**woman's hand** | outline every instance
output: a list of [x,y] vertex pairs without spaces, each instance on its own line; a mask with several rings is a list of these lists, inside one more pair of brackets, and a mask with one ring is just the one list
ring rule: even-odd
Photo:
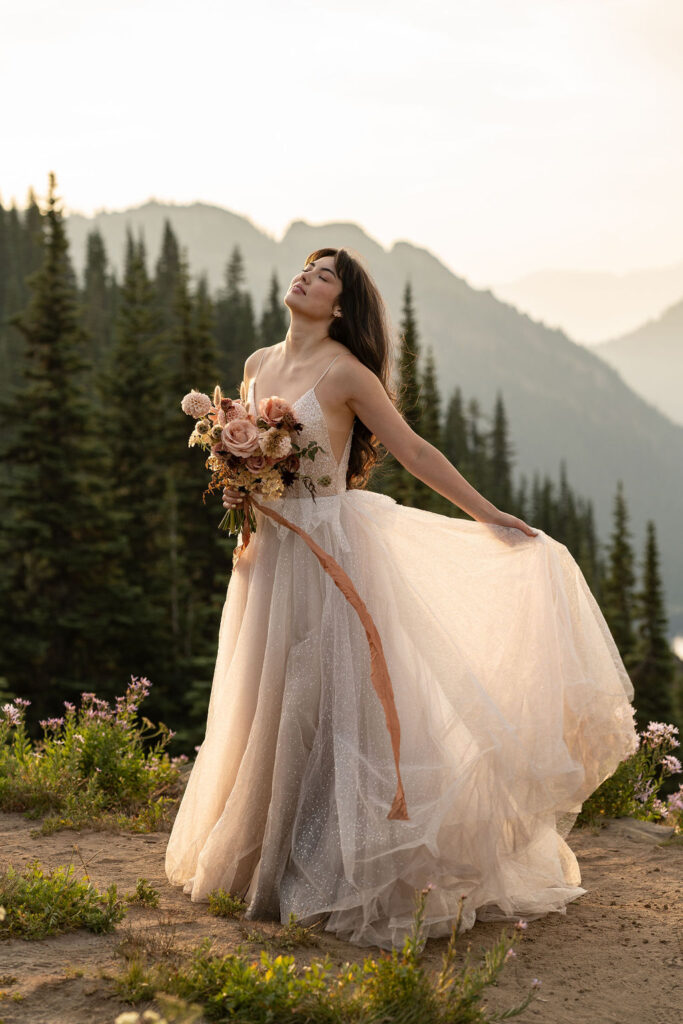
[[243,507],[244,495],[242,492],[225,487],[223,490],[223,497],[222,502],[223,506],[226,510],[230,510],[232,508],[239,508]]
[[492,523],[493,525],[509,527],[515,528],[530,536],[537,536],[539,532],[524,521],[512,515],[500,511],[496,511],[495,515],[477,520],[483,522]]

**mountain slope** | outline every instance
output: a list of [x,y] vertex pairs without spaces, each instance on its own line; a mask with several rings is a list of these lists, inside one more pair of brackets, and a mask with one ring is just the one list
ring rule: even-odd
[[683,425],[683,300],[667,310],[659,319],[650,321],[631,333],[598,345],[592,350],[617,370],[630,387],[679,424]]
[[[497,299],[489,290],[476,290],[446,268],[432,253],[406,242],[398,242],[387,252],[353,223],[314,225],[293,221],[280,243],[258,230],[247,220],[223,210],[202,205],[182,207],[148,204],[136,209],[95,217],[112,259],[121,262],[125,223],[144,230],[152,258],[156,257],[164,217],[168,216],[182,244],[188,245],[193,271],[207,270],[215,286],[234,243],[243,247],[248,284],[260,309],[272,270],[277,270],[283,292],[311,249],[326,245],[349,245],[364,257],[387,302],[394,323],[399,323],[402,293],[407,278],[411,281],[422,342],[434,345],[442,395],[447,398],[457,383],[466,397],[478,397],[487,411],[492,408],[497,389],[503,392],[517,447],[517,469],[530,475],[535,469],[557,475],[560,459],[566,459],[569,479],[579,492],[594,499],[597,525],[603,539],[610,533],[612,502],[618,478],[623,479],[638,553],[642,550],[646,518],[655,519],[663,555],[664,582],[673,623],[683,627],[683,546],[680,542],[680,525],[683,520],[683,430],[635,394],[609,365],[558,330],[551,330]],[[86,231],[93,223],[70,217],[67,224],[77,266],[82,266]]]
[[589,346],[631,331],[645,321],[659,314],[683,295],[683,262],[671,266],[619,274],[597,271],[550,270],[533,273],[515,281],[493,284],[491,288],[496,296],[550,326],[561,326],[573,339]]

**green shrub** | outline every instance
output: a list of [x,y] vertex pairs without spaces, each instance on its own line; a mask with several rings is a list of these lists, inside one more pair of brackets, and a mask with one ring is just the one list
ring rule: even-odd
[[136,904],[151,908],[157,908],[160,900],[160,893],[150,885],[147,879],[143,878],[138,878],[135,889],[132,893],[127,894],[125,898],[127,903]]
[[65,700],[65,716],[40,721],[44,736],[33,745],[26,731],[24,717],[29,701],[18,698],[0,709],[0,811],[26,811],[32,817],[47,816],[40,831],[47,833],[64,828],[93,827],[150,831],[167,826],[171,809],[181,788],[180,767],[187,759],[184,755],[172,759],[164,750],[174,733],[164,725],[155,726],[147,719],[138,717],[139,706],[150,690],[150,681],[133,676],[124,696],[116,698],[115,707],[91,693],[82,693],[79,709]]
[[681,763],[670,752],[679,745],[677,741],[678,728],[666,723],[650,722],[647,728],[639,734],[640,740],[638,749],[618,765],[613,775],[604,781],[584,803],[576,821],[578,826],[594,824],[602,818],[630,817],[651,821],[670,821],[677,831],[683,830],[683,784],[678,792],[670,795],[666,803],[659,798],[658,794],[665,779],[681,771]]
[[5,912],[0,918],[0,938],[20,937],[26,939],[36,939],[84,928],[96,933],[110,932],[125,915],[125,910],[118,898],[116,886],[112,884],[104,894],[98,892],[87,879],[77,880],[73,867],[59,867],[52,871],[45,871],[37,860],[18,873],[12,866],[0,874],[0,903]]
[[210,914],[221,917],[234,918],[240,916],[246,908],[246,904],[244,900],[222,889],[212,890],[208,895],[208,909]]

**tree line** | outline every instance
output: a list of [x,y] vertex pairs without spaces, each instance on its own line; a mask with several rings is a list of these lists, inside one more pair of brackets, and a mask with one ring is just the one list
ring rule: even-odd
[[[197,452],[188,448],[189,421],[180,409],[180,397],[192,388],[210,392],[219,380],[226,393],[237,392],[248,353],[283,340],[289,323],[275,272],[260,316],[254,308],[239,247],[230,253],[221,290],[211,296],[205,276],[192,280],[186,258],[168,220],[152,275],[143,238],[127,233],[124,268],[119,281],[111,270],[101,234],[90,232],[82,281],[73,270],[53,174],[44,211],[32,195],[24,214],[0,206],[0,419],[3,427],[0,454],[0,697],[21,696],[31,700],[34,725],[86,689],[111,699],[131,674],[147,676],[153,684],[146,712],[176,729],[179,750],[201,740],[215,661],[218,629],[235,541],[218,532],[221,504],[200,501],[209,476]],[[422,351],[410,282],[405,283],[396,384],[401,411],[410,425],[445,454],[472,484],[500,508],[526,519],[569,547],[600,604],[634,682],[639,720],[675,720],[680,714],[680,675],[668,644],[655,525],[650,521],[638,583],[625,496],[619,483],[614,506],[614,532],[604,551],[595,532],[592,503],[573,492],[562,461],[557,483],[547,475],[515,478],[513,447],[502,393],[498,394],[490,416],[456,387],[443,408],[433,350]],[[369,484],[405,503],[455,517],[466,514],[414,478],[387,452]]]

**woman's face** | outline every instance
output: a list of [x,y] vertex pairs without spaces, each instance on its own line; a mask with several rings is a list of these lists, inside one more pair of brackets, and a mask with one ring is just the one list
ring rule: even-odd
[[342,283],[335,270],[335,261],[333,256],[325,256],[306,265],[292,280],[284,301],[291,311],[311,319],[322,320],[328,323],[340,309],[337,299],[342,290]]

